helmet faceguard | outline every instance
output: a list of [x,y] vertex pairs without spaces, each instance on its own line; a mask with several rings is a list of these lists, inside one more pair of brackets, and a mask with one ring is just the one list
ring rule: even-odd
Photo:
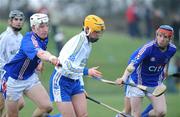
[[45,14],[39,13],[35,13],[37,14],[33,14],[30,18],[30,23],[31,27],[34,25],[38,25],[44,23],[48,23],[49,21],[49,19],[47,15]]
[[85,30],[87,28],[89,28],[89,31],[87,35],[88,35],[92,32],[100,32],[105,30],[105,25],[103,20],[99,17],[95,15],[89,15],[85,18],[84,22],[84,26]]
[[18,10],[12,10],[9,14],[9,18],[12,19],[16,17],[17,18],[22,18],[24,21],[25,16],[24,16],[23,12],[22,12]]

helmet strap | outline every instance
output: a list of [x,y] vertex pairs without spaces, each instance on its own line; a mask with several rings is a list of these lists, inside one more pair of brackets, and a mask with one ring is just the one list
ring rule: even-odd
[[86,34],[86,36],[89,36],[91,32],[91,31],[90,27],[88,31]]
[[15,26],[10,25],[13,30],[13,31],[17,32],[21,31],[22,27],[18,28],[14,27]]

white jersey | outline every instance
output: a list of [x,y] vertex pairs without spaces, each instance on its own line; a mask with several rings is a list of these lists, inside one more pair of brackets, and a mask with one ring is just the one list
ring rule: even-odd
[[1,40],[0,38],[0,71],[3,71],[3,66],[11,60],[17,52],[19,50],[22,38],[23,37],[21,33],[17,32],[19,33],[17,34],[16,35],[11,27],[7,27],[6,31],[3,32],[0,36]]
[[[59,59],[62,65],[61,73],[65,76],[72,79],[78,79],[82,80],[83,72],[83,71],[85,67],[89,56],[92,48],[92,44],[88,42],[88,40],[85,32],[83,30],[82,32],[75,36],[70,39],[64,46],[61,51],[59,55]],[[61,70],[57,68],[56,68],[56,70]],[[82,81],[81,82],[82,84]]]

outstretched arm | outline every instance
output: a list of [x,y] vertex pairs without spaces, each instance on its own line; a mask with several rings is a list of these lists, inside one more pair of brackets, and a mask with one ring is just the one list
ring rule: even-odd
[[50,52],[42,50],[40,50],[37,52],[37,56],[41,59],[47,61],[48,61],[54,65],[57,66],[61,63],[60,62],[57,57],[51,54]]
[[134,63],[131,62],[127,67],[124,72],[123,76],[122,77],[117,79],[116,82],[116,83],[120,85],[124,82],[126,82],[126,81],[129,76],[135,69]]

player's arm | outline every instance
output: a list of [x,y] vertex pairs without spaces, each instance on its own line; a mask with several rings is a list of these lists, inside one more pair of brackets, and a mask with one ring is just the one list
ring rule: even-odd
[[36,68],[37,73],[38,72],[42,72],[44,69],[44,63],[41,61]]
[[135,69],[134,63],[132,61],[126,68],[122,77],[123,81],[126,82],[126,81],[129,76],[130,74],[131,76],[131,74]]
[[126,68],[124,72],[122,77],[117,79],[116,82],[116,83],[120,85],[124,82],[126,82],[128,78],[135,69],[134,63],[132,61]]
[[146,56],[148,56],[148,55],[150,51],[150,49],[148,48],[145,47],[147,46],[143,46],[143,47],[138,50],[139,51],[136,50],[135,53],[137,51],[137,53],[134,54],[130,62],[130,63],[126,68],[124,72],[122,77],[117,79],[116,82],[116,83],[120,85],[121,85],[124,81],[125,83],[128,78],[134,71],[141,63]]
[[163,72],[164,72],[164,81],[168,76],[168,74],[169,62],[165,65]]
[[83,73],[84,75],[88,75],[92,77],[94,77],[101,78],[102,76],[102,72],[101,72],[98,70],[99,66],[95,67],[89,68],[84,68]]
[[39,58],[43,60],[48,61],[53,64],[53,65],[58,66],[60,63],[57,57],[51,54],[50,52],[42,50],[41,48],[39,51],[38,49],[37,55]]
[[0,41],[0,46],[1,44],[0,48],[1,52],[0,50],[0,67],[2,68],[3,67],[6,62],[7,64],[7,60],[5,59],[7,59],[7,55],[8,51],[7,53],[6,48],[7,44],[5,43],[7,43],[6,39],[7,41],[6,36],[2,36],[1,40]]

